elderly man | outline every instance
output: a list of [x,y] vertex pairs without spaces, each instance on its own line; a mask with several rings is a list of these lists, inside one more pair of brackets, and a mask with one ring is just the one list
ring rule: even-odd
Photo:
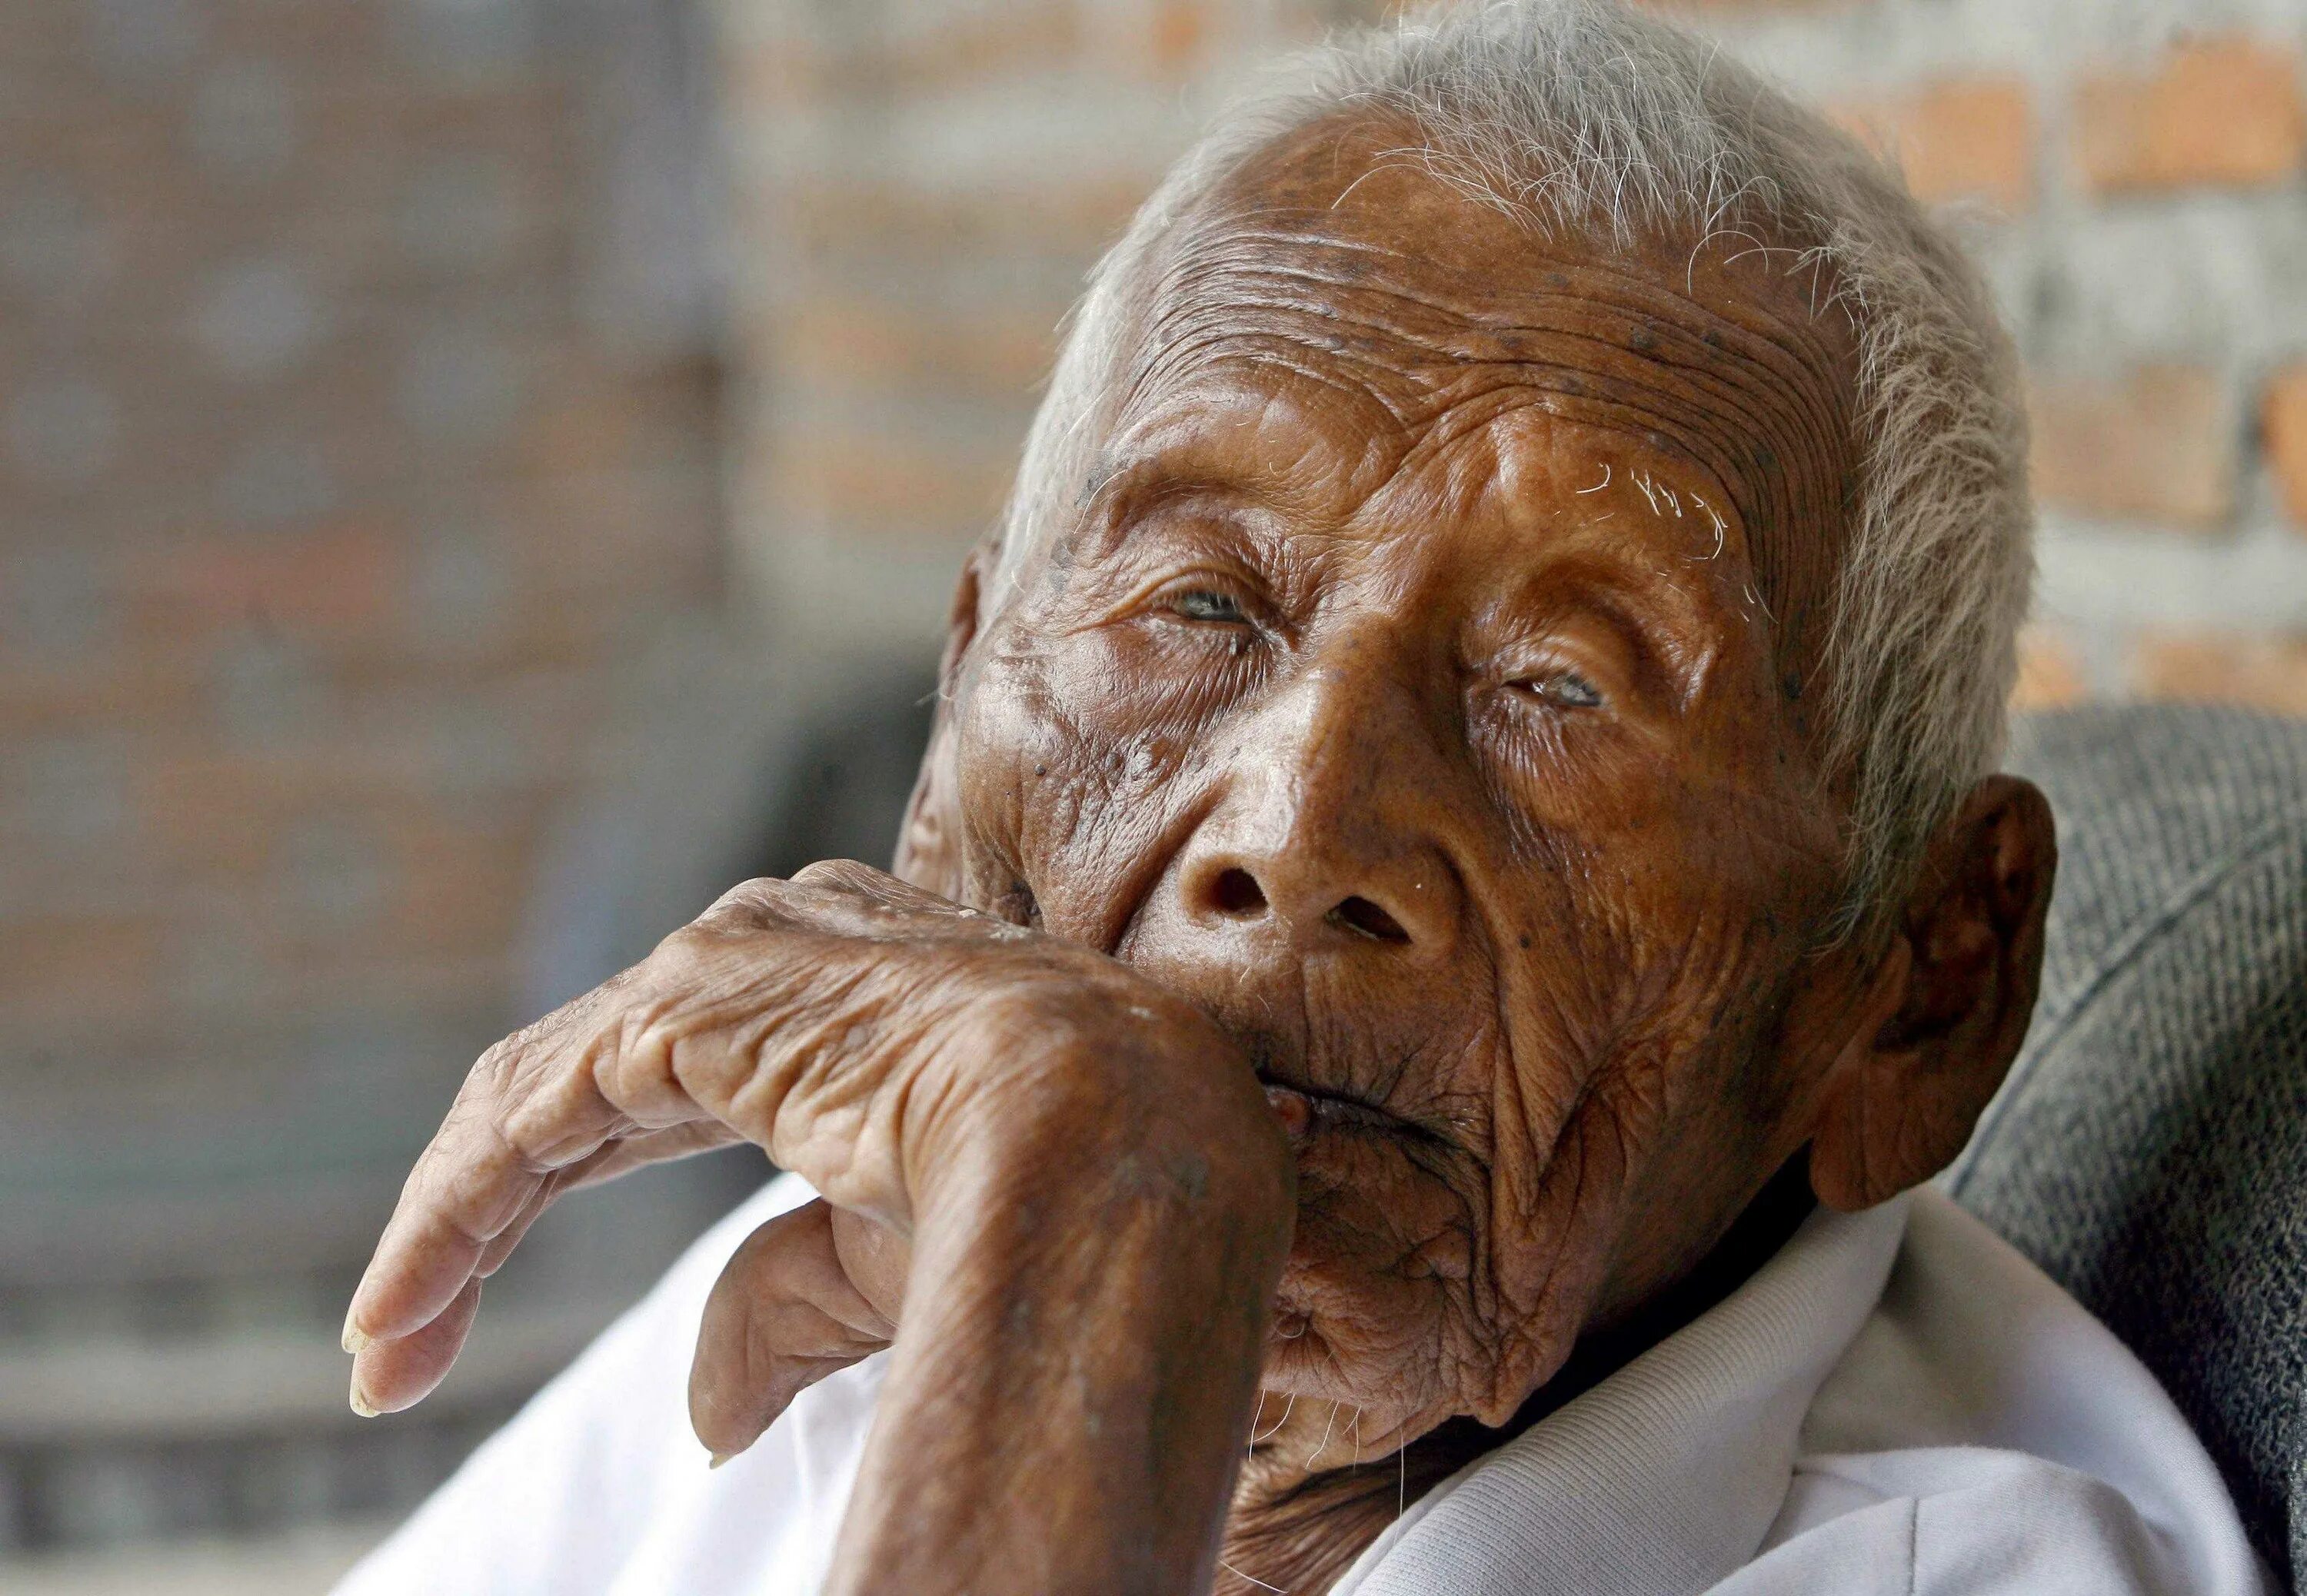
[[2055,845],[2041,796],[1994,768],[2029,564],[2020,427],[2007,346],[1959,255],[1855,146],[1695,41],[1595,3],[1531,1],[1461,12],[1332,51],[1314,81],[1239,112],[1179,166],[1097,274],[1065,350],[999,536],[968,562],[953,610],[940,716],[891,876],[846,863],[739,886],[639,967],[486,1054],[411,1179],[347,1318],[356,1409],[405,1408],[444,1374],[492,1271],[556,1194],[640,1163],[742,1138],[793,1172],[721,1228],[352,1578],[365,1592],[1294,1592],[2257,1591],[2262,1579],[2207,1457],[2148,1375],[2074,1303],[1922,1183],[1957,1153],[2016,1051],[2033,1003]]

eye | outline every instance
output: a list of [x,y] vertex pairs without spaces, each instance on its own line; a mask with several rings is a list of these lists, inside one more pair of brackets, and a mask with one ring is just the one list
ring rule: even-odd
[[1227,624],[1241,624],[1248,619],[1238,601],[1231,595],[1213,589],[1194,588],[1181,591],[1170,599],[1167,607],[1180,618],[1192,621]]
[[1560,670],[1517,681],[1511,685],[1517,690],[1550,707],[1564,709],[1588,709],[1599,707],[1603,701],[1599,690],[1583,676],[1574,670]]

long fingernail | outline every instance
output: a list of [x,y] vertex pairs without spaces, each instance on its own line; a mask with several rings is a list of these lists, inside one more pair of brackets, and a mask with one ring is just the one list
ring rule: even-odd
[[717,1452],[711,1455],[708,1464],[708,1470],[718,1470],[740,1454]]
[[353,1309],[349,1306],[339,1338],[342,1350],[350,1354],[356,1354],[373,1343],[373,1338],[356,1326],[353,1319]]
[[356,1379],[350,1387],[349,1403],[352,1412],[362,1418],[373,1418],[379,1416],[380,1410],[371,1404]]

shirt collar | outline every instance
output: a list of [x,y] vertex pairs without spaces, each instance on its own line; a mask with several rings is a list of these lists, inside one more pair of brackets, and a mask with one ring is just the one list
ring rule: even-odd
[[1331,1596],[1504,1596],[1530,1590],[1534,1571],[1550,1590],[1702,1591],[1750,1561],[1784,1500],[1802,1421],[1820,1386],[1875,1306],[1906,1229],[1908,1200],[1903,1197],[1857,1215],[1815,1211],[1784,1247],[1726,1299],[1515,1438],[1439,1484],[1376,1540],[1332,1589]]

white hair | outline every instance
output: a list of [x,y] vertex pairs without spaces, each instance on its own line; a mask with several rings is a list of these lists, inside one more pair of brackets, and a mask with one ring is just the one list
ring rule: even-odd
[[1422,165],[1478,202],[1501,209],[1546,235],[1630,243],[1642,235],[1755,235],[1826,286],[1819,309],[1848,317],[1859,354],[1852,440],[1858,471],[1822,656],[1824,764],[1852,797],[1844,903],[1831,933],[1842,935],[1896,908],[1934,830],[1999,757],[2033,567],[2024,422],[2013,354],[1981,281],[1956,246],[1886,169],[1852,140],[1695,36],[1603,0],[1506,0],[1451,6],[1326,46],[1226,115],[1179,162],[1098,267],[1074,315],[1002,522],[988,599],[999,605],[1027,557],[1073,509],[1115,402],[1115,375],[1133,331],[1130,293],[1153,252],[1179,217],[1274,141],[1323,120],[1357,113],[1414,125]]

